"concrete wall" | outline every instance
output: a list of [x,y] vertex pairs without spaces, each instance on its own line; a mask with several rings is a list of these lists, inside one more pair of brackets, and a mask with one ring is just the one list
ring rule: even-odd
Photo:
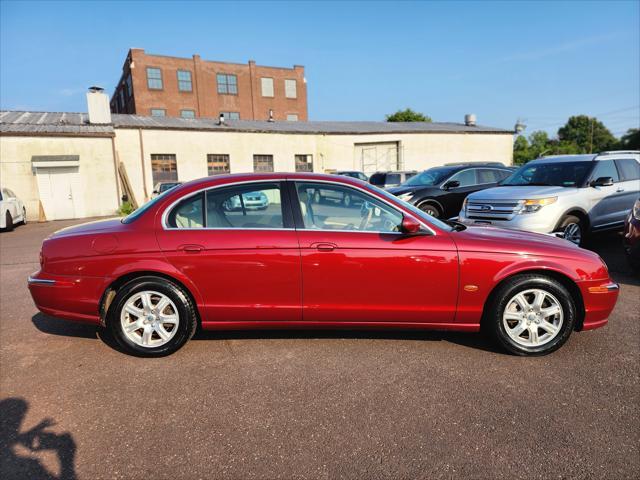
[[[400,165],[405,169],[421,170],[451,162],[501,162],[509,166],[512,162],[512,136],[505,134],[395,134],[363,135],[275,134],[228,132],[206,132],[151,130],[142,130],[142,136],[147,195],[151,194],[153,187],[150,154],[175,154],[179,180],[186,181],[207,176],[207,154],[229,154],[231,173],[253,172],[253,154],[274,154],[274,171],[295,171],[294,154],[313,154],[314,172],[324,172],[328,170],[362,169],[361,160],[357,154],[356,144],[386,142],[399,142]],[[125,165],[138,202],[144,202],[143,176],[140,155],[139,131],[132,129],[116,129],[116,146],[120,159]]]
[[77,201],[76,218],[114,215],[118,207],[112,149],[110,138],[79,137],[9,136],[1,136],[0,141],[0,178],[2,185],[13,190],[25,204],[28,220],[39,220],[39,201],[40,197],[35,171],[32,167],[32,156],[37,155],[79,155],[79,172],[81,180]]

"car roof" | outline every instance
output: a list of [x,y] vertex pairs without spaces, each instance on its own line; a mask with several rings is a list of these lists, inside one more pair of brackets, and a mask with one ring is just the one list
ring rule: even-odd
[[596,158],[597,154],[584,154],[580,155],[561,155],[544,157],[533,160],[526,164],[537,163],[558,163],[581,162],[585,162],[592,161]]

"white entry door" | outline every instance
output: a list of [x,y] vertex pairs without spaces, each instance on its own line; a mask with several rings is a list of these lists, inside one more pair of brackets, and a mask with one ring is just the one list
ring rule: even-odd
[[37,182],[40,194],[40,197],[47,220],[55,220],[76,218],[78,215],[76,208],[75,200],[78,195],[79,185],[79,176],[78,167],[54,167],[44,168],[40,167],[36,169]]

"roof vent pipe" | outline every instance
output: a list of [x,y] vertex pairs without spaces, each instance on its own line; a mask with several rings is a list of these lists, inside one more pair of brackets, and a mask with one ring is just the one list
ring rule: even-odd
[[274,122],[275,120],[274,121],[273,111],[271,108],[269,111],[269,117],[268,121],[270,122]]
[[466,126],[476,126],[476,115],[474,114],[466,114],[464,118],[464,122]]
[[88,111],[89,123],[94,124],[111,124],[112,122],[108,95],[104,94],[104,89],[98,86],[91,86],[86,94]]

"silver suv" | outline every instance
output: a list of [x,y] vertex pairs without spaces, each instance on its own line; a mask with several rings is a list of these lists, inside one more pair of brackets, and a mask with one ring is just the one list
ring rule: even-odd
[[545,233],[559,232],[568,240],[579,245],[590,232],[622,227],[625,217],[640,194],[640,151],[613,151],[598,154],[545,157],[525,164],[496,187],[471,194],[466,198],[459,216],[459,221],[468,225],[488,224],[506,228]]

